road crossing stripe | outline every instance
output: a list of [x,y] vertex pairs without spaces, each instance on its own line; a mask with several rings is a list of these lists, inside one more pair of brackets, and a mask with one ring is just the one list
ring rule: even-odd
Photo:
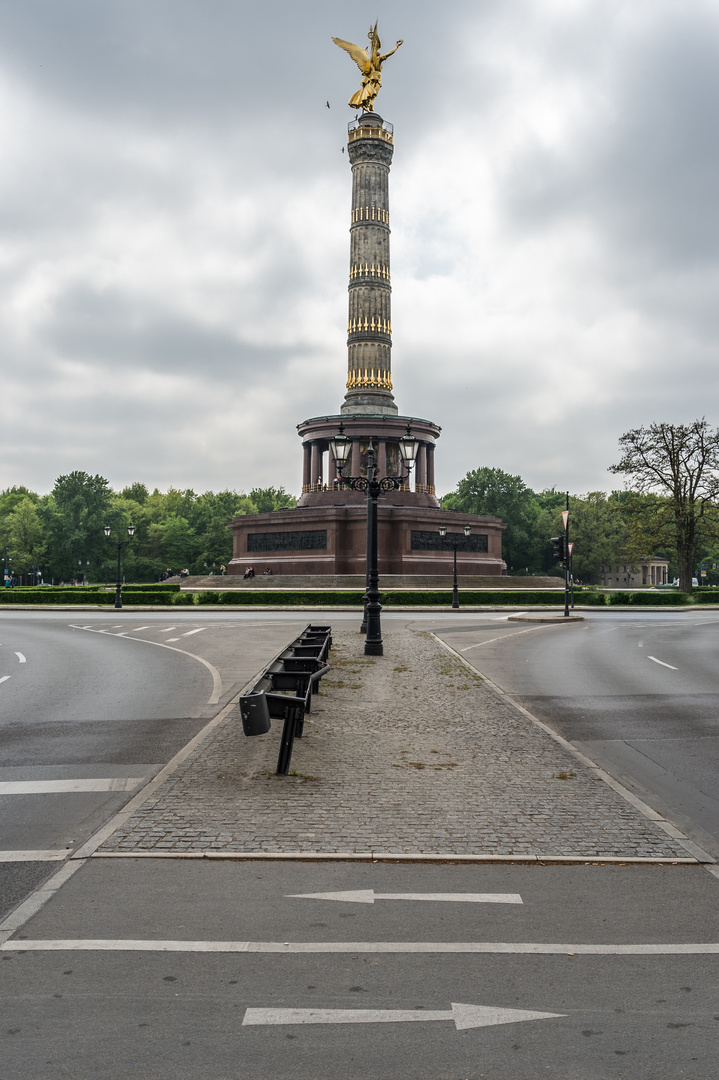
[[7,675],[0,677],[0,683],[3,683],[11,678],[11,676]]
[[200,627],[184,633],[183,632],[182,636],[191,636],[200,632],[204,631],[208,627]]
[[35,861],[61,861],[65,859],[72,853],[72,849],[49,849],[47,850],[16,850],[0,851],[0,863]]
[[0,781],[0,796],[11,795],[70,793],[125,791],[133,790],[143,781],[143,777],[118,777],[114,778],[78,779]]
[[719,955],[719,942],[695,943],[649,943],[625,944],[502,942],[330,942],[292,942],[114,939],[16,939],[0,944],[0,951],[113,951],[203,953],[326,954],[488,954],[511,955],[617,956]]

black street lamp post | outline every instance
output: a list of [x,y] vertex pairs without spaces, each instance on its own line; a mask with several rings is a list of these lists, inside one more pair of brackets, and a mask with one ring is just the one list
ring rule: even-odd
[[367,588],[365,599],[365,613],[366,635],[364,651],[366,655],[383,655],[380,614],[381,610],[378,574],[378,538],[377,515],[378,499],[381,493],[401,489],[408,477],[416,459],[418,444],[408,424],[407,434],[399,440],[400,453],[405,471],[402,475],[378,477],[373,444],[371,440],[368,447],[365,476],[347,477],[342,474],[351,454],[352,441],[344,434],[342,423],[338,435],[330,441],[330,448],[337,470],[339,486],[367,492],[367,533],[366,572]]
[[[452,609],[459,609],[458,579],[457,576],[457,550],[465,545],[463,538],[459,536],[447,538],[447,529],[445,525],[440,525],[438,531],[445,544],[451,545],[453,552],[453,586]],[[471,526],[467,523],[464,527],[464,538],[470,537],[471,530]]]
[[[123,540],[111,541],[111,543],[115,543],[117,547],[117,575],[115,605],[116,609],[122,608],[122,589],[121,566],[121,553],[123,548],[129,545],[134,535],[135,531],[134,525],[129,525],[127,529],[128,536],[128,540]],[[111,526],[104,526],[104,532],[106,539],[110,540],[111,530]]]

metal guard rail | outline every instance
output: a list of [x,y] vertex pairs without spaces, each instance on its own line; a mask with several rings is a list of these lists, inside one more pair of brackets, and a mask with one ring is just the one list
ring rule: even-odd
[[265,670],[249,691],[240,697],[240,710],[245,736],[264,735],[271,729],[271,719],[283,719],[283,729],[276,771],[280,776],[288,774],[295,737],[302,737],[305,714],[311,712],[311,701],[321,679],[331,668],[326,662],[332,643],[331,626],[314,626],[310,624]]

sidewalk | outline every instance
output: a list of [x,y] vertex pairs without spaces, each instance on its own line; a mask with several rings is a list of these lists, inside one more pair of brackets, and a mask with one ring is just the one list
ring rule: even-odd
[[219,855],[272,853],[333,855],[466,857],[493,859],[691,859],[691,849],[651,820],[487,684],[428,633],[389,627],[384,634],[384,658],[364,657],[362,637],[356,631],[339,631],[330,658],[331,668],[305,722],[305,736],[295,744],[290,777],[274,776],[281,729],[276,722],[268,736],[244,738],[237,705],[104,843],[95,855]]

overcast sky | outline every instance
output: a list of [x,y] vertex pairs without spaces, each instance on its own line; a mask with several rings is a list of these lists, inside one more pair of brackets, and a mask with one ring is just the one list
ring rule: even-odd
[[717,425],[719,281],[719,3],[708,0],[386,0],[364,11],[345,0],[1,0],[0,5],[0,346],[2,374],[0,489],[19,483],[46,493],[58,475],[76,469],[104,475],[116,489],[132,482],[201,490],[275,485],[299,493],[303,458],[295,425],[308,417],[337,412],[344,397],[351,174],[343,144],[360,73],[331,35],[366,45],[368,25],[377,15],[384,49],[405,42],[385,66],[377,111],[396,126],[391,177],[394,393],[401,413],[431,419],[443,428],[436,456],[438,491],[448,492],[467,471],[487,464],[519,475],[534,489],[611,490],[619,435],[645,423],[706,418]]

